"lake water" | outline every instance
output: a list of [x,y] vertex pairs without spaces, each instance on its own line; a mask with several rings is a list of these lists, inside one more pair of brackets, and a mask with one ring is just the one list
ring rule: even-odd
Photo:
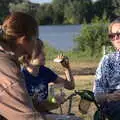
[[46,41],[52,46],[59,50],[63,50],[66,51],[70,50],[75,47],[74,41],[73,41],[76,36],[79,35],[80,31],[80,27],[82,26],[79,25],[46,25],[44,26],[40,26],[39,29],[39,35],[40,39],[43,39],[41,40]]

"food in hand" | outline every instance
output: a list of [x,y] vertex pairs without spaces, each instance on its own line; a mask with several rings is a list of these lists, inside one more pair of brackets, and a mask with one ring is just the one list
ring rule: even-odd
[[58,62],[58,63],[62,62],[63,59],[59,58],[55,58],[54,61],[54,62]]

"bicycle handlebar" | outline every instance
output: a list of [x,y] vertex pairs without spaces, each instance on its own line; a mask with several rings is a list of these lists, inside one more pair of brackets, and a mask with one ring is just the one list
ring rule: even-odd
[[81,99],[85,99],[89,101],[94,103],[99,110],[99,106],[96,101],[94,97],[94,93],[92,91],[88,90],[74,90],[74,92],[67,97],[64,101],[65,102],[68,100],[72,99],[73,97],[78,95],[79,97],[80,95]]
[[72,99],[73,97],[78,95],[81,99],[84,99],[94,103],[96,105],[97,109],[97,110],[94,115],[94,120],[98,120],[100,118],[102,120],[101,118],[104,117],[100,115],[102,114],[101,109],[99,103],[98,105],[95,99],[94,94],[92,91],[88,90],[74,90],[74,92],[67,97],[64,101],[65,103],[68,99],[69,101],[69,105],[67,114],[70,115],[71,113],[72,106],[71,108],[72,104]]

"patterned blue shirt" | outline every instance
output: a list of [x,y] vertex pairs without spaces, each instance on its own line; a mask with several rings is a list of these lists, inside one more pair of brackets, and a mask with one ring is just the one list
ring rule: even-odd
[[103,57],[96,71],[96,79],[94,83],[94,86],[93,90],[96,96],[97,93],[110,93],[117,89],[120,89],[120,51],[118,51],[104,56]]

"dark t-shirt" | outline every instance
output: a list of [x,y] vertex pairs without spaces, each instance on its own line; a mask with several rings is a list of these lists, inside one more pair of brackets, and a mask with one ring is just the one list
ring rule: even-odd
[[39,102],[47,98],[48,94],[48,83],[53,82],[57,79],[57,75],[51,70],[48,68],[44,66],[40,66],[39,71],[39,72],[38,76],[34,76],[31,74],[24,68],[22,70],[23,73],[25,78],[26,84],[27,89],[30,96],[35,97],[37,96],[37,99]]

